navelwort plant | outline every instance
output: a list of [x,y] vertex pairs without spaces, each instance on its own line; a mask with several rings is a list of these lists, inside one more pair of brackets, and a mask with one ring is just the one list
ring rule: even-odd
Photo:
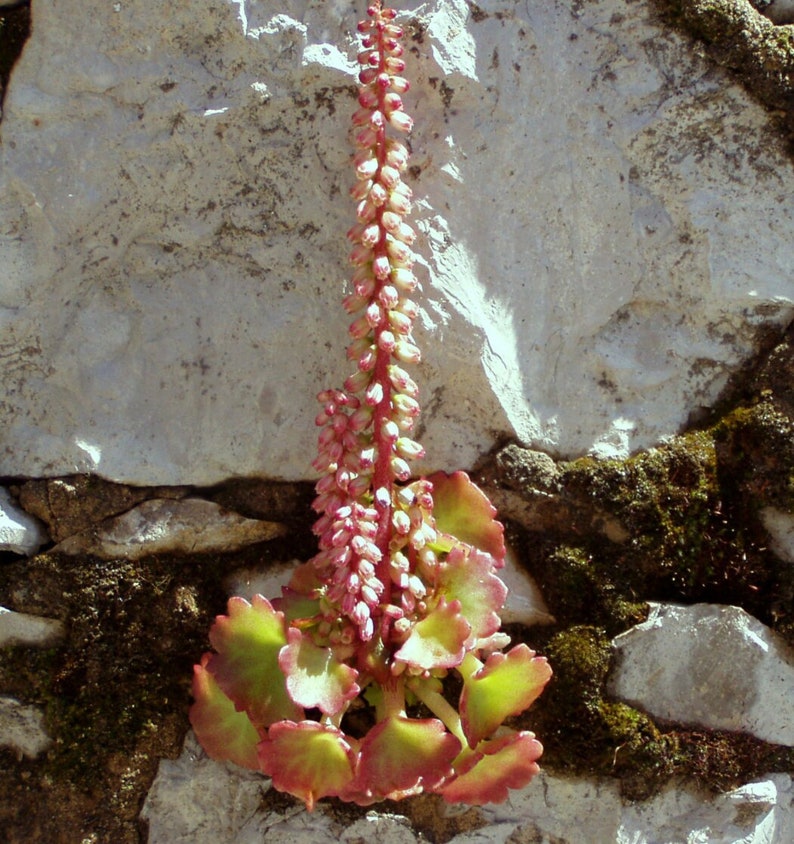
[[347,356],[356,368],[341,390],[322,391],[318,456],[312,465],[321,473],[314,505],[320,553],[298,568],[279,599],[231,597],[227,615],[218,617],[208,635],[214,649],[195,666],[191,723],[209,755],[270,775],[274,787],[303,799],[310,810],[321,797],[334,796],[363,805],[430,791],[449,801],[477,804],[506,800],[509,788],[523,787],[535,775],[542,748],[532,732],[507,729],[502,722],[528,709],[552,674],[546,660],[521,643],[510,649],[498,615],[508,591],[497,573],[505,558],[503,530],[488,499],[461,471],[412,481],[411,462],[425,453],[411,435],[419,409],[417,385],[403,366],[418,363],[421,355],[411,335],[418,307],[411,297],[419,284],[412,270],[415,232],[406,222],[412,192],[401,179],[408,162],[408,148],[392,135],[411,132],[412,118],[404,111],[401,96],[408,89],[395,11],[376,1],[357,27],[361,35],[359,109],[353,113],[356,223],[351,230],[352,291],[343,304],[353,317]]

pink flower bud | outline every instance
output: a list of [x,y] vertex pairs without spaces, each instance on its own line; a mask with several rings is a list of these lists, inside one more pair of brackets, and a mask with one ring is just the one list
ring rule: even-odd
[[353,431],[359,432],[368,427],[372,420],[373,416],[373,408],[366,405],[364,405],[353,413],[350,418],[349,423]]
[[400,181],[400,174],[397,169],[389,165],[384,165],[381,169],[379,179],[380,181],[387,190],[392,190]]
[[374,349],[369,349],[358,359],[358,368],[362,371],[370,372],[374,368],[377,358],[377,356]]
[[[378,599],[378,594],[374,588],[370,584],[365,584],[361,589],[361,596],[371,607],[377,606],[379,598]],[[373,582],[378,583],[378,580]]]
[[376,51],[372,51],[369,56],[369,66],[376,68],[380,66],[380,62],[381,58],[379,53]]
[[389,24],[384,27],[383,32],[384,36],[391,38],[401,38],[403,35],[403,29],[399,26],[393,24]]
[[425,452],[424,448],[418,442],[406,437],[401,437],[397,439],[395,446],[398,454],[407,460],[419,459],[424,456]]
[[402,144],[392,140],[388,146],[386,158],[387,163],[395,167],[401,171],[405,169],[409,156],[407,148]]
[[370,118],[370,124],[373,128],[377,130],[382,128],[385,124],[385,120],[384,116],[381,112],[376,110],[371,113]]
[[370,468],[374,465],[375,455],[375,450],[373,446],[362,450],[359,456],[359,462],[361,467],[365,469]]
[[[352,126],[368,126],[371,114],[371,108],[367,108],[361,107],[354,112],[351,118]],[[359,145],[364,146],[364,143]]]
[[356,173],[358,178],[364,180],[370,179],[378,172],[378,163],[376,158],[372,157],[364,160],[357,164],[356,165]]
[[377,338],[378,348],[385,352],[390,353],[392,352],[395,346],[395,338],[391,331],[381,331]]
[[387,115],[394,111],[399,111],[403,109],[403,102],[399,94],[393,92],[385,93],[384,100],[384,107]]
[[365,199],[369,196],[370,190],[373,184],[369,179],[365,181],[358,181],[351,187],[349,192],[351,197],[355,200],[358,201]]
[[[357,54],[357,61],[360,65],[365,66],[371,64],[370,59],[373,54],[373,51],[370,49],[364,49]],[[377,65],[379,62],[379,58],[375,63]],[[374,54],[377,56],[376,51]]]
[[369,192],[369,199],[374,205],[378,207],[384,204],[389,197],[387,190],[379,183],[374,183]]
[[[365,129],[356,135],[355,139],[355,143],[358,147],[367,148],[373,147],[377,142],[377,133],[371,126],[367,125]],[[369,122],[369,116],[364,122],[365,125]],[[358,125],[355,121],[354,119],[354,125]]]
[[375,492],[374,496],[375,502],[379,507],[384,508],[391,504],[391,496],[388,489],[385,487],[379,487]]
[[403,193],[393,192],[389,195],[387,207],[392,210],[401,215],[409,214],[411,209],[411,204],[408,198]]
[[395,287],[391,285],[384,285],[378,293],[378,299],[385,309],[391,309],[396,307],[399,301],[399,294]]
[[402,222],[401,216],[392,211],[384,211],[381,217],[381,221],[384,228],[389,232],[393,232],[398,229]]
[[391,88],[396,92],[402,94],[409,90],[410,84],[408,80],[403,77],[395,76],[391,76]]
[[377,279],[382,281],[389,278],[391,270],[390,262],[386,255],[378,255],[373,262],[373,271]]
[[[398,240],[409,245],[414,243],[416,236],[416,232],[411,226],[403,222],[402,221],[398,227],[392,233]],[[384,212],[384,214],[391,212]]]
[[410,269],[404,268],[395,268],[391,274],[391,280],[398,289],[404,292],[411,292],[416,288],[418,281]]
[[394,259],[398,266],[405,266],[409,267],[413,264],[414,256],[411,250],[403,243],[389,236],[386,244],[387,252],[390,258]]
[[397,57],[389,56],[384,59],[384,68],[391,74],[399,74],[403,72],[406,66],[405,61]]
[[381,403],[384,397],[384,392],[383,385],[378,381],[372,381],[366,389],[365,398],[366,404],[374,407]]
[[376,215],[376,208],[370,199],[364,199],[357,205],[356,212],[357,218],[363,223],[368,223],[375,219]]
[[359,392],[364,389],[369,385],[371,378],[368,372],[359,370],[348,377],[345,381],[345,387],[352,392]]
[[359,72],[359,82],[363,85],[367,85],[373,82],[376,78],[378,74],[377,68],[366,67]]
[[398,411],[405,414],[413,416],[417,416],[420,411],[420,406],[416,400],[404,394],[397,393],[392,398],[393,404]]
[[360,266],[367,264],[372,260],[373,256],[372,250],[364,245],[359,243],[353,249],[350,254],[349,259],[353,265]]
[[392,517],[392,521],[394,529],[399,535],[404,536],[408,535],[410,528],[410,519],[404,511],[399,510],[395,510]]
[[418,316],[419,310],[418,305],[413,301],[409,299],[403,299],[399,304],[399,310],[410,319],[413,320]]
[[368,306],[365,314],[368,323],[371,328],[377,328],[384,320],[384,312],[380,305],[376,302],[371,302]]
[[360,242],[366,246],[373,247],[378,243],[381,235],[381,230],[377,223],[372,223],[363,228],[359,237]]
[[381,90],[384,91],[390,87],[390,76],[386,73],[380,72],[376,80],[376,83]]
[[407,335],[411,330],[414,322],[408,317],[397,309],[389,311],[388,316],[388,320],[390,325],[398,334]]
[[390,467],[393,474],[399,481],[407,481],[411,475],[410,467],[405,460],[397,456],[393,456],[390,460]]
[[359,498],[363,495],[369,492],[371,482],[371,478],[364,474],[357,477],[351,482],[348,488],[348,494],[354,498]]
[[413,125],[413,119],[405,111],[392,111],[388,117],[389,122],[393,127],[399,131],[407,133],[411,132]]
[[371,328],[365,316],[362,316],[357,319],[349,326],[348,331],[351,337],[358,339],[365,337],[370,333]]
[[393,420],[386,420],[383,424],[381,430],[381,434],[386,443],[391,444],[395,442],[399,435],[399,428]]

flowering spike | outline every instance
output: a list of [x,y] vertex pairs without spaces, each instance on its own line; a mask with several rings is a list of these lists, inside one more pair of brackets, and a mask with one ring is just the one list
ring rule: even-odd
[[[275,788],[302,798],[310,810],[321,797],[333,796],[365,805],[381,799],[400,799],[423,791],[439,793],[448,801],[478,803],[505,800],[509,788],[523,787],[537,771],[541,747],[531,733],[505,731],[503,720],[528,708],[551,675],[547,663],[522,644],[503,654],[510,640],[499,628],[506,589],[497,572],[505,557],[504,532],[487,497],[461,472],[412,480],[414,462],[425,456],[413,430],[420,412],[419,388],[409,370],[422,356],[412,334],[420,306],[410,297],[420,286],[414,271],[416,230],[406,222],[413,194],[402,178],[409,171],[409,146],[400,138],[414,126],[403,95],[409,90],[396,11],[373,0],[358,27],[361,38],[358,103],[353,115],[352,197],[356,216],[347,234],[353,271],[343,306],[351,318],[346,356],[351,369],[342,389],[324,389],[319,395],[316,497],[313,503],[318,553],[300,568],[272,604],[262,597],[230,599],[228,616],[219,616],[209,633],[215,654],[206,654],[195,668],[192,724],[209,755],[259,769],[271,777]],[[417,700],[436,717],[420,717]],[[358,717],[346,717],[355,700]]]

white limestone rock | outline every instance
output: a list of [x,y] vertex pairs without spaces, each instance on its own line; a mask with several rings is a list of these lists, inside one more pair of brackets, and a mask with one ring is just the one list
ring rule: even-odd
[[246,518],[203,499],[187,498],[183,499],[150,499],[117,517],[107,519],[93,530],[71,536],[57,545],[54,550],[68,554],[88,554],[105,559],[135,559],[154,554],[185,553],[193,554],[231,552],[252,544],[269,540],[285,534],[287,528],[280,523]]
[[794,746],[794,651],[782,638],[739,607],[702,604],[690,606],[652,604],[648,620],[615,638],[616,664],[609,677],[607,687],[609,694],[660,718],[713,729],[747,732],[767,742]]
[[[668,787],[647,802],[627,803],[620,798],[618,785],[614,780],[556,777],[543,770],[527,788],[512,793],[508,803],[480,807],[471,831],[460,831],[449,844],[529,844],[646,844],[683,841],[722,844],[789,844],[794,838],[794,788],[789,774],[774,774],[723,795],[709,794],[684,785]],[[314,844],[321,841],[355,842],[376,840],[385,844],[413,844],[427,839],[399,814],[399,804],[385,813],[375,806],[364,817],[350,823],[343,821],[321,801],[311,814],[299,806],[268,812],[258,805],[269,787],[269,780],[233,766],[208,760],[192,733],[187,737],[182,755],[176,760],[163,760],[141,813],[149,826],[148,844],[261,844]],[[453,816],[461,807],[439,807],[439,811]]]
[[51,740],[44,728],[44,716],[37,707],[21,703],[12,697],[0,696],[0,747],[10,748],[20,757],[36,758],[50,746]]
[[763,524],[770,536],[770,549],[785,562],[794,563],[794,514],[772,507],[766,507],[761,510],[760,514]]
[[63,623],[57,619],[53,619],[20,612],[11,611],[4,607],[0,606],[0,647],[15,646],[20,645],[25,646],[48,647],[63,638],[65,631]]
[[40,522],[19,507],[5,488],[0,487],[0,551],[6,551],[25,556],[29,556],[37,552],[49,539],[45,530]]
[[[155,15],[148,0],[36,0],[31,37],[9,84],[0,139],[0,337],[5,379],[3,475],[51,476],[85,470],[140,484],[209,484],[234,476],[310,477],[317,390],[340,384],[350,370],[343,353],[348,319],[339,304],[347,271],[345,233],[351,221],[348,118],[354,107],[356,12],[346,0],[261,2],[184,0]],[[692,411],[712,402],[732,371],[753,351],[758,330],[790,320],[794,295],[794,173],[783,142],[760,105],[659,21],[653,3],[622,1],[522,3],[509,0],[414,0],[400,5],[413,84],[405,103],[418,120],[411,140],[423,295],[417,334],[426,362],[419,374],[425,405],[420,434],[428,453],[426,469],[468,467],[499,437],[507,435],[552,454],[622,455],[676,432]]]

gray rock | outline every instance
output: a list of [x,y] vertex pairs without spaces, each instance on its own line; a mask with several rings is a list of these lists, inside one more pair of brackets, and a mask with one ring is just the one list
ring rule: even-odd
[[188,553],[192,554],[235,551],[249,545],[273,539],[286,533],[286,527],[279,523],[250,519],[223,509],[219,505],[201,499],[188,498],[180,500],[158,499],[146,501],[122,515],[105,521],[94,530],[72,536],[57,545],[54,550],[68,554],[87,554],[106,559],[137,559],[150,554]]
[[12,611],[0,606],[0,647],[14,646],[18,645],[46,647],[58,642],[64,635],[65,631],[63,623],[56,619],[51,619],[25,613]]
[[614,639],[616,663],[606,685],[610,694],[659,718],[716,729],[746,732],[771,743],[794,746],[794,650],[780,637],[740,608],[705,604],[690,606],[652,604],[648,620]]
[[0,696],[0,747],[11,748],[20,757],[25,756],[31,758],[35,758],[45,751],[52,741],[44,729],[44,715],[34,706],[23,704],[13,698],[5,696]]
[[[719,796],[684,786],[669,787],[647,802],[629,803],[621,799],[615,780],[556,777],[544,771],[526,788],[512,793],[508,803],[476,809],[476,821],[450,839],[450,844],[599,844],[658,844],[662,842],[705,842],[709,844],[789,844],[794,838],[794,790],[789,774],[774,774]],[[297,806],[268,812],[259,805],[270,784],[267,779],[235,767],[208,760],[191,733],[178,760],[163,760],[141,813],[149,825],[149,844],[259,844],[264,840],[278,844],[311,844],[337,840],[350,843],[375,840],[388,844],[412,844],[427,839],[395,808],[383,811],[374,805],[365,817],[350,821],[321,801],[312,814]],[[455,815],[461,807],[438,805],[439,823]]]
[[[350,368],[344,357],[347,318],[339,304],[353,204],[343,197],[349,182],[348,116],[353,110],[355,11],[347,0],[283,0],[278,4],[185,0],[154,16],[148,0],[65,0],[33,4],[33,28],[6,95],[0,150],[0,335],[5,381],[3,476],[40,476],[88,471],[131,483],[211,485],[231,476],[310,477],[317,390],[342,383]],[[790,321],[794,297],[792,164],[773,119],[740,88],[661,23],[653,4],[608,0],[576,4],[493,1],[476,8],[464,0],[411,0],[399,14],[413,35],[406,106],[418,118],[411,144],[424,292],[417,334],[426,362],[418,374],[426,406],[422,421],[428,468],[469,466],[496,441],[508,437],[555,455],[624,455],[676,432],[694,408],[711,404],[735,369],[754,352],[758,331]]]
[[772,507],[762,508],[760,515],[764,526],[769,533],[771,550],[778,556],[787,562],[794,563],[794,514]]
[[40,522],[17,506],[7,490],[0,486],[0,551],[8,551],[22,555],[29,556],[35,553],[49,539]]

